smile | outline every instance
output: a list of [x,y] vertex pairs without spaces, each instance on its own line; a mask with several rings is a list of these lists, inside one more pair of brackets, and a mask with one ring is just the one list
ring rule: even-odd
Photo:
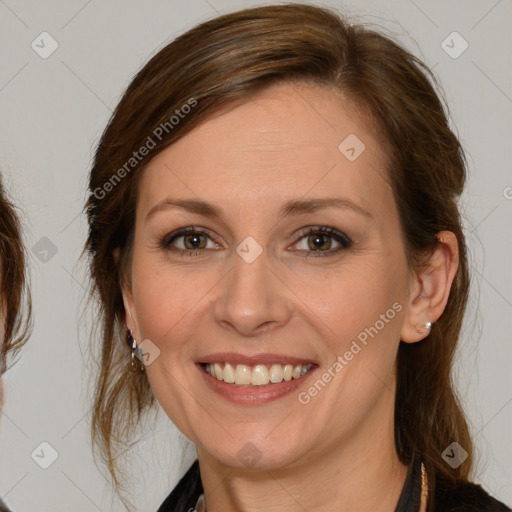
[[204,371],[220,381],[237,386],[265,386],[271,384],[277,384],[282,382],[300,378],[313,368],[314,364],[273,364],[269,365],[263,364],[258,364],[251,366],[243,364],[232,364],[228,362],[202,363]]

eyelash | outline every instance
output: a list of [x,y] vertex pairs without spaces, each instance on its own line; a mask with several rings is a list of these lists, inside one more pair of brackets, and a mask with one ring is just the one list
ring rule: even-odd
[[[301,250],[296,252],[303,253],[301,257],[328,257],[336,255],[343,250],[351,247],[353,242],[347,235],[333,228],[323,226],[319,227],[312,227],[302,231],[298,234],[299,241],[313,234],[327,235],[340,244],[336,249],[327,251],[305,251]],[[169,235],[162,237],[159,243],[159,248],[171,251],[181,251],[183,256],[198,256],[205,252],[209,251],[209,249],[205,249],[191,250],[171,247],[172,242],[179,238],[192,234],[202,234],[210,237],[208,232],[200,228],[189,227],[181,229]]]

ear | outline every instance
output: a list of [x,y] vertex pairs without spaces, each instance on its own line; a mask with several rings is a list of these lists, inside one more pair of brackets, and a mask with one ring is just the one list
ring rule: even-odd
[[[133,336],[135,339],[139,339],[139,334],[134,305],[132,289],[130,280],[124,276],[123,276],[120,284],[122,295],[125,312],[125,321],[127,329],[133,332]],[[115,248],[113,252],[114,261],[118,265],[120,256],[120,252],[119,248]]]
[[457,239],[453,232],[443,231],[437,234],[439,242],[425,265],[411,276],[409,287],[410,291],[410,296],[404,322],[401,333],[401,340],[407,343],[413,343],[424,339],[431,330],[425,326],[428,322],[433,323],[437,321],[445,309],[453,282],[459,265],[459,255]]

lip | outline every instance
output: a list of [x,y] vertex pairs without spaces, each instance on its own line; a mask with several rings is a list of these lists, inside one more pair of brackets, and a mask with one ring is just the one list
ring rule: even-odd
[[[271,402],[290,394],[305,382],[319,368],[316,364],[304,375],[298,378],[278,383],[272,383],[262,386],[239,386],[219,380],[205,371],[204,365],[200,363],[195,363],[198,370],[202,376],[208,388],[232,403],[250,405],[259,405]],[[236,363],[240,365],[245,363]],[[247,361],[247,357],[243,360]],[[261,359],[258,360],[263,363]]]
[[318,362],[310,359],[304,359],[280,354],[262,353],[251,355],[245,355],[233,352],[219,352],[217,353],[209,354],[196,359],[195,363],[222,363],[227,362],[231,364],[244,364],[248,366],[254,366],[258,364],[265,364],[269,365],[274,364],[284,364],[300,365],[313,364],[314,366],[318,366]]

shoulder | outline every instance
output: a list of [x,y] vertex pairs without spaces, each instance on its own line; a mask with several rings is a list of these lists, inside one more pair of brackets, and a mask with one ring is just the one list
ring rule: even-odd
[[165,500],[159,508],[157,512],[189,512],[189,510],[194,508],[199,496],[203,493],[203,489],[200,477],[199,466],[197,458],[185,474],[178,483],[171,493]]
[[436,504],[435,508],[436,512],[511,512],[510,508],[487,493],[480,485],[469,482],[450,482],[443,480],[437,480],[436,485],[435,500]]

